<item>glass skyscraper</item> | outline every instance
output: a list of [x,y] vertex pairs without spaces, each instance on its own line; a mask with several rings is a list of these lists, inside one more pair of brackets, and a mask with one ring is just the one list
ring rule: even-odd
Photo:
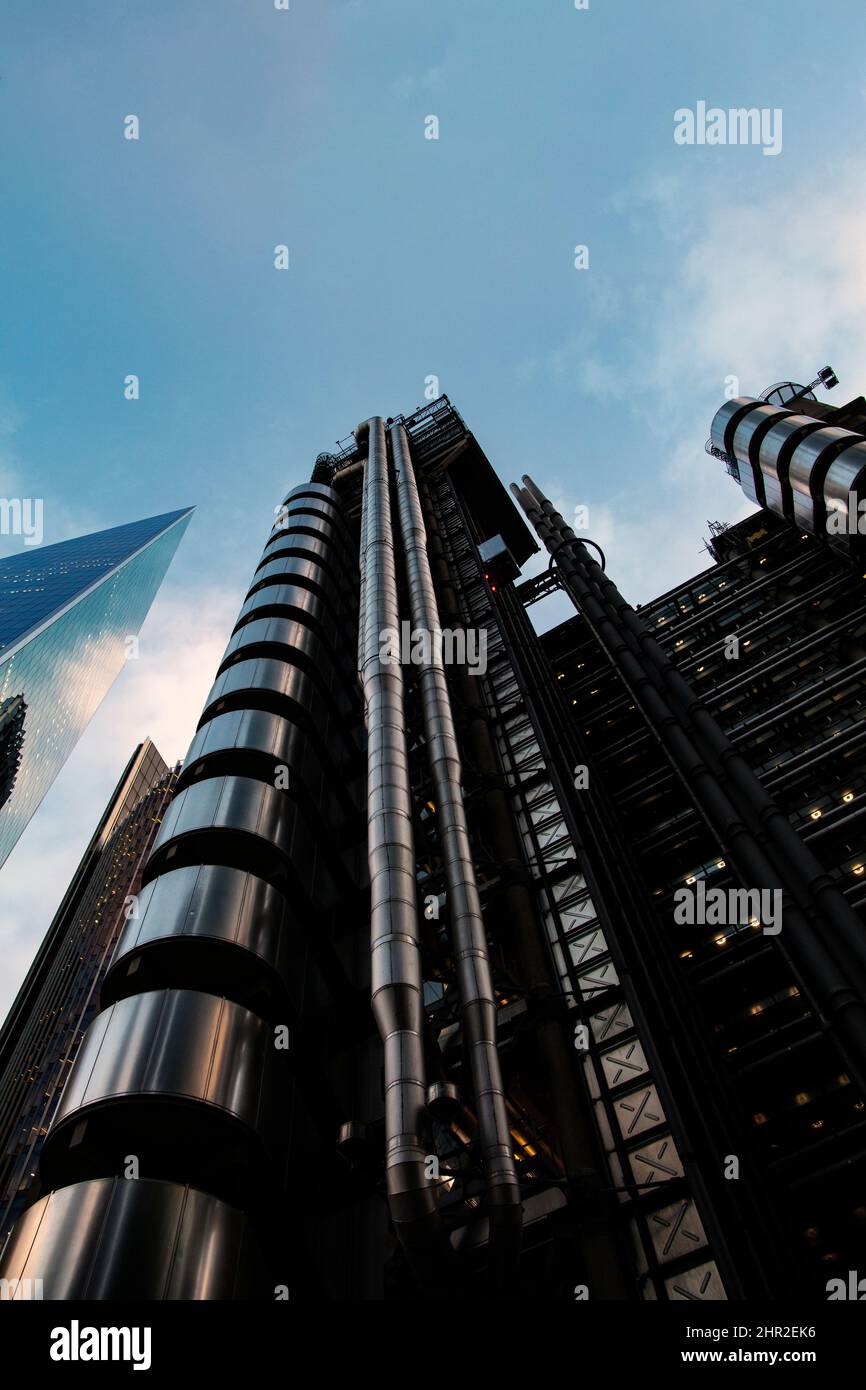
[[3,864],[128,657],[130,639],[138,633],[187,525],[193,509],[187,507],[0,560],[0,860]]

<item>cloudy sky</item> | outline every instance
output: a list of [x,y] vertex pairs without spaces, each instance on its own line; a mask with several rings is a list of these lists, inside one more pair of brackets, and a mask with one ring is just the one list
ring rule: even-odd
[[[568,512],[583,504],[621,588],[640,602],[703,567],[707,518],[735,521],[749,508],[703,445],[730,375],[747,395],[832,362],[847,398],[866,389],[866,181],[863,177],[866,82],[856,58],[866,37],[863,0],[592,0],[584,11],[566,0],[291,0],[287,11],[266,0],[46,0],[7,5],[0,29],[3,327],[0,361],[0,496],[44,498],[45,543],[195,502],[198,509],[143,631],[140,660],[127,666],[2,872],[0,1012],[9,1004],[111,789],[134,745],[148,733],[169,761],[182,757],[279,499],[361,417],[412,411],[435,374],[507,482],[529,470]],[[674,112],[706,104],[782,111],[782,148],[676,144]],[[290,270],[274,270],[274,246],[289,246]],[[124,377],[140,376],[140,400],[124,399]],[[123,138],[128,115],[139,117],[140,139]],[[588,246],[589,268],[575,270],[575,246]],[[21,539],[0,536],[0,555],[16,552]],[[428,116],[439,118],[439,140],[424,139]]]

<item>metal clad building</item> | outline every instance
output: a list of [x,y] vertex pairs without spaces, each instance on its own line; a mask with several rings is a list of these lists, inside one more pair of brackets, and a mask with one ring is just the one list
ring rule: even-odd
[[[799,521],[806,495],[829,511],[853,469],[858,429],[850,413],[798,472],[781,451],[808,443],[825,422],[809,416],[760,460],[771,431],[794,417],[780,403],[739,401],[714,447],[764,511],[713,538],[714,566],[637,613],[529,478],[512,499],[445,396],[405,418],[372,417],[282,500],[143,875],[142,913],[122,934],[41,1160],[44,1195],[22,1215],[2,1255],[4,1278],[42,1277],[47,1297],[378,1299],[474,1298],[662,1300],[821,1295],[825,1278],[862,1252],[863,1080],[866,1067],[866,955],[863,948],[862,580],[849,542],[833,546]],[[780,894],[781,931],[764,919],[680,926],[673,913],[680,888]],[[554,588],[574,600],[576,617],[539,639],[527,611]],[[553,558],[541,577],[520,583],[520,568],[542,544]],[[123,1154],[140,1156],[140,1177],[124,1179]]]

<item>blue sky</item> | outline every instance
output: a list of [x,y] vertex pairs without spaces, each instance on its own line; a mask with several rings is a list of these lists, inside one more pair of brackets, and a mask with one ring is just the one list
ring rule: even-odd
[[[45,543],[195,502],[198,510],[142,635],[141,658],[124,672],[4,870],[0,930],[8,965],[0,1010],[15,990],[116,777],[137,739],[149,733],[169,760],[182,756],[278,501],[359,418],[413,410],[434,373],[507,482],[530,470],[567,511],[584,504],[621,588],[639,602],[702,567],[707,517],[736,520],[748,507],[702,446],[731,374],[747,395],[832,362],[849,397],[866,389],[866,194],[863,176],[866,82],[856,60],[866,34],[862,0],[591,0],[588,12],[562,0],[293,0],[287,13],[268,0],[50,0],[8,5],[0,28],[3,314],[0,366],[0,495],[44,498]],[[698,103],[782,109],[783,151],[771,158],[754,146],[684,147],[674,143],[674,111]],[[274,245],[289,245],[291,270],[274,270]],[[140,376],[141,399],[124,400],[126,374]],[[126,115],[140,117],[140,140],[122,138]],[[589,246],[589,269],[574,270],[574,245]],[[423,139],[427,115],[439,117],[439,140]],[[0,554],[15,553],[21,539],[0,536]]]

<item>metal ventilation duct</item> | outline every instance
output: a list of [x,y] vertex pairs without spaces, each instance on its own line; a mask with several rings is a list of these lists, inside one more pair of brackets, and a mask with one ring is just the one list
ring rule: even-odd
[[[464,1045],[477,1106],[481,1150],[486,1183],[491,1246],[496,1262],[517,1259],[521,1226],[521,1205],[496,1042],[496,999],[468,832],[461,783],[461,766],[447,683],[434,640],[429,643],[432,658],[421,665],[418,674],[426,742],[434,789],[438,829],[445,870],[448,917],[450,921],[462,1015]],[[427,552],[427,537],[405,430],[397,423],[390,432],[396,478],[396,489],[413,628],[434,635],[442,630]]]
[[386,1184],[392,1219],[400,1242],[409,1250],[433,1240],[440,1232],[436,1193],[425,1173],[426,1150],[420,1136],[426,1097],[423,1033],[423,1002],[412,811],[405,726],[402,667],[381,660],[380,649],[385,629],[399,629],[399,619],[384,424],[379,416],[368,421],[369,453],[364,475],[361,535],[360,671],[368,736],[368,848],[371,902],[371,1002],[384,1047],[386,1155]]

